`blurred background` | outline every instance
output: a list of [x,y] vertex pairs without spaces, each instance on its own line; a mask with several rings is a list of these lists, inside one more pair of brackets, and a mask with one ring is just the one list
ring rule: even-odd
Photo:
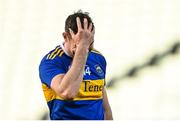
[[84,11],[89,12],[96,26],[95,43],[95,48],[99,50],[107,59],[107,86],[109,99],[115,120],[127,120],[131,119],[140,120],[147,120],[158,119],[156,120],[180,119],[180,43],[180,0],[73,0],[0,0],[0,77],[0,119],[46,119],[48,114],[48,110],[44,96],[42,92],[40,79],[38,73],[38,66],[43,56],[52,49],[63,41],[62,34],[66,17],[70,14],[81,9]]

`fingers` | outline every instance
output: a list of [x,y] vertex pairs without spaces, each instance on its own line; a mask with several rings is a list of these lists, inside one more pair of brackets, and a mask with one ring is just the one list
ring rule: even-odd
[[93,37],[95,33],[95,31],[94,27],[92,31]]
[[84,18],[84,29],[87,30],[88,28],[88,23],[87,18]]
[[76,19],[78,30],[78,31],[82,29],[81,22],[79,17],[76,18]]
[[92,23],[91,22],[88,29],[91,33],[92,29]]
[[[84,18],[83,25],[84,23],[84,28],[85,30],[89,30],[91,33],[93,26],[92,22],[91,24],[90,22],[89,27],[88,26],[88,22],[87,18]],[[78,31],[83,29],[82,28],[81,22],[79,17],[76,18],[76,19],[78,30]]]
[[95,29],[93,29],[91,33],[91,42],[90,46],[94,43],[94,39]]

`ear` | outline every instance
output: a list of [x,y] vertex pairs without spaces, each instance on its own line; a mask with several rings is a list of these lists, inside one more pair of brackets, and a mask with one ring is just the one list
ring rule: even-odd
[[65,32],[63,32],[62,35],[65,40],[67,37],[67,33]]
[[65,41],[67,41],[71,40],[71,35],[67,32],[63,32],[62,34]]
[[65,41],[68,41],[68,36],[67,32],[63,32],[62,35]]

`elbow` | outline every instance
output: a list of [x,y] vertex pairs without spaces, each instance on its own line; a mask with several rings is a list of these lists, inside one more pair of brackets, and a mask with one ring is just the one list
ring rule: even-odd
[[77,93],[73,92],[75,91],[65,90],[60,90],[59,92],[59,96],[65,100],[72,100],[76,97]]

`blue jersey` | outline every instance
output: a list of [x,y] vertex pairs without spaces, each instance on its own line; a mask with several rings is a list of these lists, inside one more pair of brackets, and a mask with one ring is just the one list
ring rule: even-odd
[[57,119],[60,120],[72,120],[70,119],[77,120],[82,120],[80,119],[87,120],[103,120],[104,118],[103,100],[103,88],[105,84],[106,62],[105,58],[98,52],[94,50],[92,50],[89,52],[84,72],[83,82],[82,80],[79,91],[76,97],[72,100],[65,100],[58,95],[51,89],[50,85],[53,78],[54,77],[59,74],[66,74],[69,69],[70,69],[72,62],[73,58],[67,55],[66,51],[65,51],[63,46],[57,46],[57,47],[48,53],[42,60],[39,67],[39,73],[45,98],[47,102],[50,112],[50,119],[53,120]]

